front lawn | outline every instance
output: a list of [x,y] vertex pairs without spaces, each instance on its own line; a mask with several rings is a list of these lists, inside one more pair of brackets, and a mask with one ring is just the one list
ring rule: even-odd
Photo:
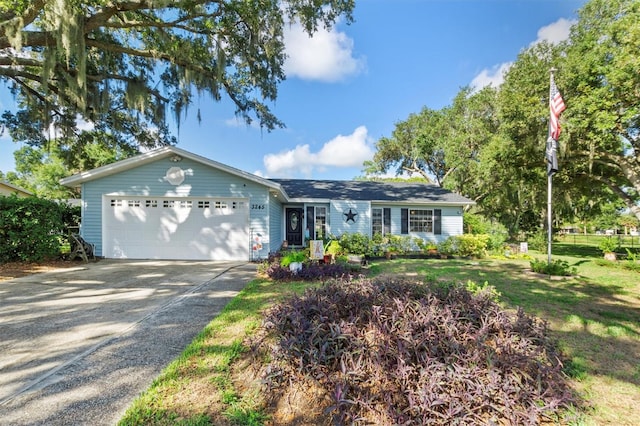
[[[369,274],[405,275],[415,279],[489,283],[501,293],[500,301],[506,309],[524,308],[525,312],[548,321],[551,333],[569,359],[564,370],[572,377],[571,383],[590,406],[580,419],[586,425],[612,424],[629,425],[640,423],[637,407],[640,406],[640,273],[614,265],[603,266],[598,257],[557,256],[577,268],[578,278],[551,278],[528,272],[528,260],[500,260],[422,259],[379,261],[370,265]],[[225,309],[163,373],[146,392],[135,401],[121,421],[122,425],[137,424],[240,424],[249,425],[270,424],[262,403],[263,399],[250,373],[257,365],[247,365],[246,337],[253,334],[260,324],[263,310],[284,296],[316,284],[295,282],[278,283],[259,278],[252,282]],[[571,247],[558,247],[558,252],[570,253]],[[304,418],[299,418],[291,423],[304,424]]]

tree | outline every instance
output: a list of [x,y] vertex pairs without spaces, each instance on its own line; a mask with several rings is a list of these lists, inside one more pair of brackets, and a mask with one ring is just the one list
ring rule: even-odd
[[83,158],[70,161],[77,164],[77,168],[69,168],[66,153],[63,149],[55,145],[50,148],[25,146],[14,152],[16,171],[7,174],[6,179],[12,183],[24,188],[40,198],[57,199],[75,198],[79,195],[71,189],[58,184],[60,180],[82,170],[88,170],[115,162],[131,156],[134,152],[123,152],[119,150],[105,148],[103,143],[95,142],[84,146]]
[[74,198],[75,194],[68,188],[63,187],[57,182],[61,179],[71,174],[66,168],[59,156],[47,152],[41,148],[34,148],[26,146],[14,152],[16,168],[16,173],[10,179],[11,182],[28,190],[36,196],[41,198],[58,199]]
[[635,216],[628,214],[622,214],[618,220],[618,224],[624,229],[625,235],[629,233],[630,229],[636,229],[640,226],[640,222]]
[[440,185],[447,172],[441,141],[446,131],[446,110],[438,111],[427,108],[423,108],[419,114],[410,114],[407,120],[396,123],[395,127],[390,138],[383,137],[376,144],[377,151],[374,157],[373,161],[365,162],[365,173],[369,174],[384,173],[395,167],[397,176],[404,173],[418,174],[430,183],[434,181]]
[[445,125],[448,130],[446,139],[441,140],[444,156],[446,160],[447,170],[443,180],[442,185],[459,193],[464,194],[478,200],[482,199],[493,187],[491,176],[496,170],[488,170],[482,166],[483,159],[487,157],[487,152],[498,135],[499,125],[497,110],[497,90],[490,85],[476,92],[468,87],[462,89],[454,99],[448,113]]
[[570,40],[566,50],[566,60],[560,70],[561,83],[565,88],[567,107],[565,114],[567,139],[564,163],[569,166],[571,175],[577,179],[587,179],[607,187],[623,200],[629,210],[640,220],[640,72],[640,56],[637,51],[640,44],[640,2],[633,0],[592,0],[580,10],[578,23],[572,28]]
[[463,88],[455,98],[452,106],[448,106],[438,111],[424,107],[419,114],[410,114],[407,120],[398,122],[390,137],[383,137],[376,144],[377,151],[372,162],[365,163],[365,173],[380,173],[395,168],[397,175],[404,172],[416,173],[440,186],[447,186],[460,192],[464,192],[468,186],[472,185],[469,170],[477,166],[483,148],[497,128],[495,120],[495,89],[488,87],[475,94],[470,88]]
[[602,230],[610,229],[617,230],[621,213],[620,214],[621,207],[621,203],[619,202],[617,203],[608,203],[601,206],[601,211],[599,215],[594,218],[594,224],[597,229]]
[[[237,114],[249,122],[256,119],[268,130],[284,125],[270,111],[267,103],[276,99],[278,85],[285,77],[283,70],[284,59],[283,28],[289,21],[298,21],[310,35],[321,25],[329,27],[343,14],[350,23],[355,0],[215,0],[1,0],[0,5],[0,76],[17,99],[20,111],[3,113],[0,124],[9,130],[12,137],[35,146],[46,146],[51,139],[68,147],[96,138],[86,132],[113,138],[112,144],[149,147],[176,142],[167,125],[167,116],[170,111],[178,123],[197,95],[208,95],[217,102],[226,94],[235,104]],[[89,131],[78,129],[82,122],[91,124]]]

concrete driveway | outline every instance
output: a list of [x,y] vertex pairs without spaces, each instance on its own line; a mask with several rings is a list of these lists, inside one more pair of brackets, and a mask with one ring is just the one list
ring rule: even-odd
[[93,424],[115,424],[134,398],[149,386],[162,369],[182,351],[203,328],[255,275],[256,265],[234,262],[158,261],[125,261],[104,260],[69,270],[39,274],[0,283],[0,418],[3,425],[43,424],[50,425]]

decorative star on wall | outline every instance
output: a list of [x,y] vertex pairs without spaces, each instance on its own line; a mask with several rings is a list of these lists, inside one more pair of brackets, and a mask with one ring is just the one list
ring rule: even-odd
[[350,221],[354,223],[356,222],[356,217],[358,213],[352,209],[350,208],[348,212],[344,213],[343,213],[346,218],[345,217],[345,222],[348,223]]

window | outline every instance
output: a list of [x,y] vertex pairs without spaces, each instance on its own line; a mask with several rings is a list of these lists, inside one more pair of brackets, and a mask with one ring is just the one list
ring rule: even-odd
[[175,204],[175,201],[173,200],[164,200],[163,203],[163,207],[166,208],[174,208]]
[[210,202],[208,201],[198,201],[198,208],[202,209],[206,209],[210,208]]
[[322,206],[307,206],[306,217],[306,225],[309,236],[310,239],[315,240],[323,239],[327,234],[327,208]]
[[145,200],[145,207],[150,208],[156,208],[158,207],[158,203],[157,200]]
[[327,226],[326,220],[327,218],[326,207],[315,207],[315,226],[314,230],[316,239],[323,239],[327,233],[326,228],[327,230],[326,224]]
[[110,205],[113,207],[121,207],[122,205],[122,200],[120,199],[111,199]]
[[141,204],[140,200],[128,200],[127,202],[127,206],[130,207],[140,207],[141,205]]
[[433,210],[425,210],[411,209],[409,212],[409,232],[433,233]]
[[372,235],[379,234],[384,235],[383,228],[383,210],[380,208],[376,208],[372,209]]
[[218,209],[224,209],[228,208],[228,205],[226,201],[216,201],[215,204],[215,208]]
[[372,208],[372,235],[378,234],[385,235],[391,233],[391,208]]
[[421,232],[432,233],[438,235],[442,234],[442,209],[413,209],[401,208],[401,234],[406,235],[410,232]]
[[180,208],[185,208],[189,209],[192,208],[192,201],[188,200],[181,200],[180,203]]

